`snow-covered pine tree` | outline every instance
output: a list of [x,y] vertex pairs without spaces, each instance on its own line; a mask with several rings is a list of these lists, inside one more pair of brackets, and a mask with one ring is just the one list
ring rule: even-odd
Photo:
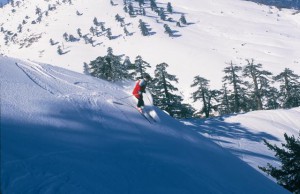
[[156,10],[158,7],[155,1],[156,0],[150,0],[150,6],[152,11]]
[[134,65],[134,71],[131,75],[136,79],[139,77],[142,77],[143,74],[147,72],[146,69],[151,67],[151,66],[148,62],[144,61],[142,57],[139,55],[138,55],[135,60]]
[[169,36],[173,36],[173,32],[170,27],[166,24],[164,24],[165,33],[169,35]]
[[139,27],[143,36],[148,36],[150,34],[149,30],[144,22],[140,19],[139,22]]
[[69,35],[65,32],[63,35],[64,40],[68,42],[69,40]]
[[243,76],[251,79],[251,83],[249,85],[248,90],[251,89],[251,97],[252,95],[255,103],[254,107],[256,106],[255,110],[262,110],[263,108],[263,101],[265,97],[266,99],[266,92],[270,86],[269,84],[270,82],[268,76],[271,76],[272,74],[271,72],[264,70],[262,70],[262,64],[254,64],[254,59],[248,60],[250,59],[246,59],[247,63],[247,64],[243,69]]
[[82,33],[80,28],[78,28],[77,31],[78,36],[81,37],[82,37]]
[[187,23],[186,19],[184,14],[182,14],[179,20],[181,23],[182,24],[186,25]]
[[40,15],[42,11],[41,10],[39,7],[36,7],[35,13],[36,15]]
[[131,2],[130,2],[128,6],[128,12],[130,16],[131,17],[135,16],[135,11]]
[[228,84],[224,83],[221,90],[220,91],[219,90],[220,94],[218,98],[219,103],[218,106],[218,110],[219,114],[223,115],[224,114],[228,114],[233,113],[233,110],[231,106],[230,105],[230,100],[231,102],[230,98],[229,93],[227,86],[227,85]]
[[165,8],[160,8],[159,13],[158,11],[158,15],[159,15],[161,20],[165,21],[166,19],[166,15],[164,9]]
[[291,70],[287,68],[285,68],[285,70],[273,78],[274,80],[280,83],[280,93],[281,99],[283,106],[283,108],[290,108],[300,106],[300,76],[296,74]]
[[265,139],[264,141],[270,150],[275,151],[275,155],[279,160],[281,162],[281,166],[277,168],[268,163],[267,167],[263,167],[259,166],[260,169],[270,175],[276,179],[278,184],[281,185],[290,191],[296,194],[300,194],[300,164],[299,160],[300,156],[300,132],[297,139],[293,136],[288,136],[285,132],[284,136],[286,143],[282,143],[282,146],[273,145],[268,142]]
[[168,64],[164,63],[162,63],[157,65],[154,74],[155,72],[155,77],[152,82],[152,83],[149,88],[151,88],[151,91],[153,95],[153,101],[154,105],[166,111],[173,117],[179,117],[178,114],[180,111],[182,107],[182,97],[176,94],[178,90],[171,82],[179,83],[178,82],[178,80],[175,75],[170,75],[167,71]]
[[225,67],[223,71],[225,74],[225,76],[223,78],[223,82],[227,83],[227,86],[231,86],[233,90],[232,94],[228,94],[231,96],[232,96],[233,102],[229,102],[232,103],[233,111],[236,113],[240,112],[242,108],[241,107],[241,103],[243,96],[242,86],[243,82],[240,75],[239,75],[242,70],[242,67],[236,65],[231,62],[229,63],[227,67]]
[[126,36],[130,36],[130,34],[125,25],[123,28],[123,30]]
[[106,31],[106,35],[110,41],[111,40],[112,40],[113,37],[112,36],[111,28],[108,28]]
[[63,55],[64,53],[60,45],[59,47],[58,45],[57,50],[57,51],[59,55]]
[[143,7],[141,6],[145,4],[144,0],[137,0],[139,4],[140,7]]
[[173,12],[173,8],[170,2],[168,2],[167,5],[167,11],[172,14]]
[[269,109],[277,109],[281,107],[279,99],[280,99],[280,94],[278,93],[280,93],[277,88],[273,87],[269,87],[266,93],[266,97],[267,99],[266,104],[266,108]]
[[17,28],[18,33],[21,33],[23,28],[23,27],[20,23]]
[[89,75],[90,75],[90,69],[89,65],[85,62],[84,63],[84,74]]
[[215,90],[210,90],[209,87],[209,83],[210,81],[200,76],[195,76],[192,84],[191,87],[196,87],[196,91],[192,93],[192,98],[194,102],[198,101],[202,101],[202,108],[199,112],[200,115],[204,113],[206,118],[210,117],[210,113],[212,110],[216,110],[216,107],[212,102],[213,99],[216,100],[219,94],[219,91]]

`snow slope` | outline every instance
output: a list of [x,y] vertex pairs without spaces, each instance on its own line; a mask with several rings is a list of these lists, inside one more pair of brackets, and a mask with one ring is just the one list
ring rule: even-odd
[[[0,25],[7,31],[16,32],[18,26],[24,19],[27,23],[23,27],[23,31],[17,34],[16,40],[17,44],[8,43],[7,47],[4,43],[4,34],[0,32],[0,53],[14,57],[29,59],[52,64],[79,72],[83,72],[83,62],[88,63],[100,55],[105,55],[108,47],[112,47],[115,54],[129,56],[132,62],[139,54],[154,67],[158,64],[164,62],[170,64],[169,72],[178,76],[179,80],[179,89],[184,94],[187,101],[192,91],[190,87],[194,76],[199,75],[210,80],[212,88],[220,88],[222,84],[223,68],[231,61],[239,65],[246,65],[245,59],[255,58],[255,62],[263,64],[263,68],[276,74],[288,67],[300,75],[300,14],[294,10],[284,9],[280,10],[276,8],[257,4],[252,2],[239,0],[218,0],[212,1],[176,0],[172,1],[174,13],[167,15],[177,21],[183,12],[190,24],[183,27],[176,27],[176,22],[161,21],[155,13],[151,11],[147,2],[145,7],[147,16],[130,17],[123,10],[123,0],[114,0],[115,6],[110,6],[110,1],[98,0],[91,0],[87,3],[82,0],[74,0],[72,5],[62,3],[53,11],[49,11],[48,17],[44,16],[49,5],[54,5],[56,0],[43,1],[27,0],[21,3],[20,8],[16,7],[14,14],[9,4],[0,10]],[[63,38],[63,33],[71,34],[78,38],[77,29],[81,29],[82,33],[92,37],[89,30],[93,23],[94,17],[105,24],[106,28],[111,28],[114,39],[110,40],[104,35],[99,37],[93,36],[95,48],[90,44],[85,44],[82,38],[79,42],[66,42]],[[138,29],[139,19],[147,23],[152,35],[144,38]],[[116,13],[124,18],[128,30],[133,36],[125,36],[123,29],[115,19]],[[30,23],[38,18],[35,12],[37,6],[45,13],[41,22],[36,24]],[[163,24],[167,23],[175,33],[175,37],[169,37],[164,32]],[[57,46],[62,46],[67,53],[61,56],[57,54]],[[25,39],[35,38],[35,42],[30,45],[22,45]],[[158,6],[166,9],[167,0],[158,0]],[[57,44],[52,47],[49,42],[51,37]],[[82,14],[81,16],[76,15],[76,11]],[[30,19],[25,19],[27,15]],[[136,2],[134,6],[138,6]]]
[[53,194],[64,193],[96,193],[132,193],[163,193],[182,194],[186,193],[243,194],[261,193],[266,194],[277,194],[290,193],[252,168],[232,154],[206,138],[197,134],[188,127],[170,117],[161,111],[150,105],[148,107],[152,112],[157,122],[151,124],[146,120],[134,109],[126,104],[135,104],[134,99],[123,100],[124,106],[111,103],[118,98],[127,96],[131,91],[131,83],[120,86],[88,76],[54,66],[0,56],[1,104],[1,192],[5,193],[48,193]]
[[269,163],[275,166],[279,166],[280,162],[274,157],[274,152],[269,150],[265,144],[264,146],[263,139],[264,139],[273,144],[281,146],[281,143],[285,142],[284,137],[285,132],[288,136],[295,135],[293,136],[298,137],[300,133],[300,107],[287,110],[273,110],[255,111],[243,114],[233,115],[204,120],[184,121],[186,125],[192,126],[193,129],[231,152],[260,172],[263,172],[257,168],[260,166],[265,166]]

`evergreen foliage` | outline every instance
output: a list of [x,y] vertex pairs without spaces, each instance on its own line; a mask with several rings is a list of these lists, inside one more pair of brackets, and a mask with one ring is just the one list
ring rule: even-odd
[[[157,65],[154,74],[155,72],[155,78],[153,79],[152,84],[150,87],[153,95],[153,104],[164,110],[170,114],[170,116],[177,118],[181,117],[181,109],[183,106],[181,103],[183,98],[175,93],[179,90],[170,82],[173,82],[178,83],[178,80],[175,75],[170,75],[167,71],[168,64],[164,63],[162,63]],[[186,105],[185,108],[189,108]]]
[[212,110],[216,110],[216,106],[212,104],[212,100],[217,100],[217,97],[219,93],[219,91],[215,90],[210,90],[209,87],[209,80],[199,76],[195,76],[194,78],[193,85],[192,83],[191,87],[196,87],[197,89],[196,91],[192,93],[192,98],[194,102],[198,101],[202,101],[202,108],[196,115],[200,116],[201,115],[204,113],[206,118],[210,117],[210,113]]
[[167,5],[167,11],[172,14],[173,12],[173,8],[170,2],[168,2]]
[[290,191],[296,194],[300,194],[300,134],[299,132],[299,137],[297,139],[293,136],[288,136],[285,132],[284,136],[286,143],[282,143],[282,147],[278,147],[277,145],[273,145],[268,142],[265,139],[264,141],[270,150],[275,151],[275,155],[277,159],[278,158],[281,163],[281,167],[277,168],[268,163],[266,167],[261,167],[259,166],[260,169],[270,175],[276,179],[278,183]]
[[143,58],[139,55],[138,55],[135,60],[134,67],[134,73],[133,71],[132,75],[134,78],[143,77],[141,76],[145,74],[143,73],[147,73],[146,69],[151,67],[149,63],[143,60]]
[[232,110],[233,112],[237,113],[241,111],[242,107],[241,106],[243,96],[245,98],[244,92],[242,90],[242,86],[243,82],[239,74],[242,70],[242,67],[235,65],[232,62],[228,65],[230,66],[225,67],[223,71],[225,74],[225,76],[223,78],[223,82],[228,83],[226,84],[230,86],[233,88],[233,92],[230,94],[229,94],[232,98],[233,102],[230,102],[231,106],[233,107]]
[[173,36],[173,32],[170,27],[166,24],[164,24],[165,34],[166,32],[169,36]]
[[91,75],[96,77],[110,81],[117,81],[121,80],[126,79],[129,77],[126,67],[121,63],[121,57],[114,55],[111,47],[109,47],[107,51],[107,55],[103,57],[99,56],[95,60],[91,61],[89,65],[90,67],[90,71]]
[[150,33],[149,30],[144,22],[140,19],[139,22],[139,27],[143,36],[147,36],[151,34]]
[[283,103],[283,108],[290,108],[300,106],[300,76],[296,74],[291,70],[287,68],[282,72],[274,77],[274,80],[280,83],[280,96]]
[[251,79],[251,83],[248,85],[251,90],[251,97],[253,97],[255,110],[262,110],[263,108],[263,98],[265,97],[269,87],[270,87],[269,83],[270,83],[268,76],[270,76],[273,74],[270,72],[265,70],[261,70],[263,65],[259,64],[254,64],[254,59],[248,60],[248,59],[246,60],[248,64],[244,67],[243,71],[243,75],[244,77],[248,77]]
[[187,25],[187,22],[184,14],[182,14],[179,20],[182,24]]

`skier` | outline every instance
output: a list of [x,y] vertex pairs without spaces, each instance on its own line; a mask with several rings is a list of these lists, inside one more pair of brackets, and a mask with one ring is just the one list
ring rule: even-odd
[[141,93],[146,93],[145,88],[146,90],[147,83],[151,78],[149,74],[145,73],[143,76],[143,78],[138,80],[136,83],[136,84],[133,90],[132,94],[138,99],[137,108],[142,114],[144,106],[143,94]]

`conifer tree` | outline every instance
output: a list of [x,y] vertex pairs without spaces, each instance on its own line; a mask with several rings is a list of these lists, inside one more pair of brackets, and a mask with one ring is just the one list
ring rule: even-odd
[[144,22],[140,19],[139,22],[139,27],[143,36],[148,36],[150,34],[149,30]]
[[166,24],[164,24],[165,32],[166,33],[170,36],[173,36],[173,32],[170,27]]
[[244,67],[243,71],[243,75],[244,77],[248,77],[251,79],[251,83],[249,85],[252,90],[252,95],[254,99],[256,105],[255,109],[258,110],[262,110],[263,108],[263,99],[265,96],[265,91],[270,87],[269,82],[268,76],[272,75],[272,73],[268,71],[264,70],[260,70],[262,69],[262,64],[254,64],[254,59],[249,60],[248,58],[247,60],[246,60],[248,64]]
[[231,62],[230,62],[229,66],[225,67],[223,71],[225,74],[225,76],[223,78],[223,82],[227,83],[227,85],[231,86],[233,90],[233,94],[229,94],[233,96],[233,102],[231,102],[233,107],[233,111],[236,113],[240,112],[241,108],[241,103],[243,96],[242,86],[243,82],[239,74],[242,70],[242,67],[235,65]]
[[132,3],[129,3],[128,8],[128,12],[131,17],[133,17],[135,15],[135,11],[133,7]]
[[145,73],[147,72],[146,69],[151,67],[149,63],[143,60],[143,58],[139,55],[138,55],[135,60],[134,67],[135,65],[135,73],[134,71],[132,75],[133,75],[135,78],[140,77]]
[[113,36],[112,38],[112,33],[110,28],[108,28],[107,31],[106,35],[110,41],[111,39],[112,41]]
[[110,81],[115,81],[122,80],[128,78],[128,73],[126,68],[121,62],[121,57],[114,55],[111,47],[109,47],[107,51],[107,55],[103,57],[99,56],[94,60],[89,63],[91,75],[92,75],[96,77]]
[[150,0],[150,6],[152,11],[156,10],[158,8],[156,3],[155,0]]
[[229,93],[226,82],[224,85],[223,83],[222,89],[220,91],[219,99],[217,100],[221,103],[218,106],[218,111],[221,115],[225,114],[229,114],[233,112],[232,107],[230,105],[230,98]]
[[175,75],[170,75],[167,71],[168,64],[164,63],[161,63],[156,66],[155,73],[155,78],[152,82],[153,86],[151,89],[153,96],[153,101],[154,105],[166,111],[173,117],[179,117],[178,113],[180,110],[182,106],[181,102],[183,98],[175,93],[179,90],[170,82],[173,82],[178,83],[178,80]]
[[173,12],[173,8],[170,2],[168,2],[167,5],[167,11],[172,14]]
[[284,187],[290,191],[296,194],[300,194],[300,134],[299,132],[299,137],[297,139],[293,136],[288,136],[285,132],[284,136],[286,143],[282,143],[282,147],[278,147],[277,145],[273,145],[268,142],[265,139],[264,141],[270,150],[275,151],[275,156],[279,159],[281,163],[281,167],[277,168],[268,163],[267,167],[263,167],[259,166],[260,169],[275,178],[276,178],[278,184],[282,185]]
[[160,12],[159,10],[158,15],[159,15],[161,19],[165,21],[166,19],[166,15],[164,11],[164,8],[160,8]]
[[199,76],[195,76],[194,78],[193,85],[192,83],[191,87],[196,87],[197,89],[196,91],[192,93],[192,98],[194,102],[198,101],[202,101],[202,108],[199,113],[201,114],[204,113],[206,118],[208,118],[210,114],[210,112],[214,109],[216,109],[216,106],[212,104],[212,100],[214,99],[216,100],[219,93],[217,90],[210,90],[209,87],[209,80]]
[[179,20],[180,20],[181,23],[185,25],[187,24],[187,22],[184,14],[182,14]]
[[280,83],[280,95],[282,99],[284,108],[290,108],[300,106],[300,76],[296,74],[291,70],[287,68],[285,68],[285,70],[281,73],[277,75],[273,78],[274,80]]
[[126,36],[130,36],[130,34],[125,25],[123,28],[123,30]]

